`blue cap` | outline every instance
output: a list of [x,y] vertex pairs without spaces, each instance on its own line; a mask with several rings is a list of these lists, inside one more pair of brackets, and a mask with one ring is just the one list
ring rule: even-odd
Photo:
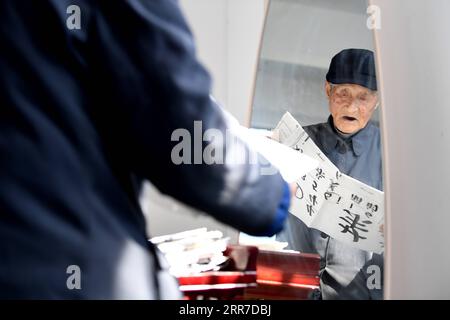
[[376,72],[375,69],[374,55],[372,51],[364,49],[346,49],[341,51],[332,58],[326,78],[327,81],[334,84],[342,84],[346,83],[353,84],[357,84],[373,90],[377,90]]

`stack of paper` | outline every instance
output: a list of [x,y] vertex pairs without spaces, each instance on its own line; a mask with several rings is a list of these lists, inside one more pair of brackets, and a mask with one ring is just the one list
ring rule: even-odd
[[284,249],[288,246],[288,242],[281,242],[276,240],[276,236],[268,237],[252,236],[242,232],[239,235],[239,244],[243,245],[254,246],[259,247],[257,248],[261,250],[274,251],[287,251]]
[[274,174],[278,170],[285,181],[289,183],[293,183],[301,177],[317,167],[318,161],[308,155],[299,153],[286,146],[268,138],[272,134],[266,130],[250,129],[241,125],[232,115],[223,108],[219,108],[227,121],[228,129],[231,133],[246,143],[252,150],[257,152],[265,158],[275,170],[271,170],[264,166],[259,174],[266,175]]
[[176,277],[192,275],[200,272],[220,270],[223,265],[227,262],[228,258],[222,254],[226,249],[229,239],[224,237],[221,231],[208,231],[207,228],[201,228],[174,234],[156,237],[152,238],[150,241],[157,246],[160,251],[163,252],[170,266],[170,273]]

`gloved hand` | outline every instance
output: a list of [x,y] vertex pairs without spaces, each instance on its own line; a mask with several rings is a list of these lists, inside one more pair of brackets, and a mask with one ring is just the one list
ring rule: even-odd
[[285,183],[284,188],[283,195],[276,212],[275,219],[272,225],[269,230],[260,236],[272,236],[282,231],[283,230],[285,221],[289,213],[289,209],[292,198],[295,194],[298,187],[296,183],[290,183],[292,184]]

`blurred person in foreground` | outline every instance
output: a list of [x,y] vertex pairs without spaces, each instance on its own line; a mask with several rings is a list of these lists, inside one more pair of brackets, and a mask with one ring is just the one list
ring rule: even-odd
[[[145,221],[138,202],[139,185],[135,182],[147,178],[161,191],[236,228],[253,235],[273,235],[281,230],[289,207],[291,191],[278,172],[271,175],[260,175],[262,159],[256,164],[175,164],[171,156],[173,147],[172,134],[176,129],[183,128],[194,134],[194,121],[202,121],[201,135],[211,127],[225,134],[227,127],[223,114],[210,98],[211,78],[196,58],[193,39],[176,0],[111,0],[105,1],[71,0],[16,1],[5,0],[0,2],[0,179],[0,299],[151,299],[180,298],[176,282],[164,272],[146,233]],[[78,270],[79,283],[70,281]],[[254,154],[246,145],[241,144],[248,154]],[[212,141],[220,149],[224,142]],[[236,152],[233,148],[225,150],[226,154]]]

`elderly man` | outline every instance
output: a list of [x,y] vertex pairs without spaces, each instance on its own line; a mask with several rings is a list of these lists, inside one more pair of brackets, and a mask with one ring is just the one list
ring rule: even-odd
[[[380,135],[379,128],[369,121],[378,105],[377,86],[373,54],[370,50],[358,49],[347,49],[340,52],[333,57],[326,77],[325,88],[329,103],[330,115],[327,122],[304,127],[306,132],[330,160],[338,167],[341,172],[359,180],[366,184],[381,190],[382,186],[382,167],[380,147]],[[382,275],[372,274],[382,270],[383,260],[381,256],[354,248],[334,239],[315,229],[310,229],[300,220],[294,216],[290,215],[287,229],[276,238],[288,241],[290,248],[304,252],[318,253],[321,257],[321,299],[339,299],[343,298],[364,299],[382,299],[381,283]]]
[[[148,240],[145,218],[138,203],[139,179],[148,179],[162,192],[211,215],[218,220],[245,232],[257,235],[273,235],[281,230],[289,206],[291,191],[278,172],[271,175],[259,174],[264,159],[242,143],[225,147],[224,156],[242,152],[259,162],[239,164],[227,163],[210,165],[205,162],[194,164],[176,164],[172,157],[173,146],[172,133],[181,128],[194,132],[194,121],[202,121],[201,136],[207,129],[214,129],[225,135],[228,129],[226,119],[210,98],[211,79],[196,57],[194,41],[177,1],[158,0],[96,1],[72,0],[20,1],[0,0],[0,161],[0,299],[173,299],[179,297],[178,284],[170,277],[156,253],[156,249]],[[78,28],[72,28],[71,19],[78,14],[80,22]],[[194,159],[208,144],[204,140],[199,149],[192,152]],[[223,141],[213,141],[215,148],[224,147]]]

